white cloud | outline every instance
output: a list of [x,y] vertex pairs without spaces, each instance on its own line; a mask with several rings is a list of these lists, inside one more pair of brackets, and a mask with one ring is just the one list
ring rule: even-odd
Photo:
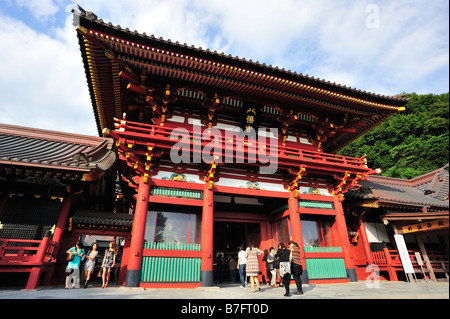
[[0,80],[1,97],[0,102],[0,123],[12,124],[71,132],[76,132],[96,135],[95,122],[93,115],[79,49],[76,45],[76,34],[73,27],[66,23],[64,32],[71,33],[74,39],[72,43],[62,42],[40,33],[34,31],[19,21],[0,15],[0,19],[4,22],[0,26],[1,45],[0,50],[0,69],[4,72]]
[[[277,1],[269,0],[216,0],[212,1],[198,0],[150,1],[146,0],[122,1],[101,0],[93,2],[89,0],[78,1],[86,10],[94,12],[106,21],[159,37],[217,51],[276,66],[345,85],[382,94],[395,94],[414,91],[420,93],[445,92],[445,77],[437,79],[442,69],[448,68],[448,4],[445,0],[438,0],[434,2],[405,0],[400,1],[370,0],[344,3],[330,0]],[[366,23],[372,12],[366,10],[376,6],[379,10],[379,28],[369,28]]]
[[53,15],[59,10],[59,6],[63,0],[13,0],[18,6],[23,7],[29,10],[31,14],[39,20],[46,20]]

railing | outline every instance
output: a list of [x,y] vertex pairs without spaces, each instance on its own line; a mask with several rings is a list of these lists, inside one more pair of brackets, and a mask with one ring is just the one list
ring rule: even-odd
[[[385,247],[383,251],[371,252],[372,262],[380,268],[380,270],[387,270],[392,281],[397,281],[396,271],[404,269],[399,255],[398,250],[389,250]],[[447,254],[443,252],[429,251],[427,254],[430,265],[434,273],[444,273],[448,280],[449,262]],[[429,270],[423,259],[424,266],[421,268],[416,259],[415,252],[411,250],[408,250],[409,258],[416,273],[421,273],[422,271],[429,272]]]
[[43,240],[32,240],[10,239],[0,239],[0,265],[22,265],[41,264],[48,261],[52,256],[55,244],[48,237],[44,237]]
[[[399,254],[397,250],[392,250],[384,249],[383,251],[371,252],[373,263],[377,265],[381,265],[402,266],[402,263]],[[446,254],[442,252],[431,251],[426,253],[431,264],[437,264],[444,263],[448,264],[448,258]],[[408,250],[409,257],[413,265],[414,266],[419,267],[415,256],[415,252],[411,250]]]
[[141,283],[193,283],[200,282],[201,249],[199,244],[169,243],[152,243],[144,243],[144,249],[141,273]]
[[[222,156],[232,153],[235,160],[244,160],[260,158],[261,155],[270,156],[277,156],[279,166],[283,165],[290,166],[294,164],[304,164],[322,167],[325,165],[331,165],[336,167],[368,173],[373,171],[366,167],[366,161],[364,157],[360,158],[355,158],[319,152],[310,151],[279,145],[276,139],[273,146],[270,142],[259,143],[257,139],[249,139],[235,135],[231,136],[224,135],[222,131],[220,136],[214,136],[214,147],[220,147]],[[132,144],[141,145],[145,147],[152,143],[163,149],[171,149],[175,143],[186,143],[194,155],[202,150],[207,145],[211,147],[212,137],[208,138],[210,134],[204,134],[185,128],[178,130],[169,127],[126,121],[117,120],[117,130],[109,132],[109,135],[115,139],[125,141],[125,146],[129,142]],[[241,146],[240,153],[236,150]],[[244,152],[244,145],[247,150]]]
[[387,265],[387,259],[386,255],[384,251],[377,251],[375,252],[371,252],[371,255],[373,263],[377,265]]

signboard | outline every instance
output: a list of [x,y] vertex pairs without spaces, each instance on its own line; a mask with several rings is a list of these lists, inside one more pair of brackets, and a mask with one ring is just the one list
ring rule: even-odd
[[246,101],[243,102],[241,125],[242,133],[252,138],[256,139],[258,136],[258,128],[260,120],[262,108],[262,105],[258,104],[251,103]]
[[448,228],[449,226],[449,219],[442,219],[440,220],[434,220],[420,223],[411,225],[403,226],[402,229],[404,234],[408,234],[409,233],[422,231],[431,230],[443,228]]
[[394,238],[397,245],[397,248],[405,273],[413,273],[414,275],[414,271],[410,258],[405,241],[403,235],[394,235]]
[[420,266],[423,266],[424,265],[423,261],[419,252],[415,252],[415,256],[417,261]]

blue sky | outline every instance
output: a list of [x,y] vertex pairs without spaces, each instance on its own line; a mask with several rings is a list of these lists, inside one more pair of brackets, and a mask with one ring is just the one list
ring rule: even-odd
[[388,95],[410,92],[439,94],[449,91],[449,1],[445,0],[360,1],[340,0],[166,0],[0,0],[0,68],[2,72],[0,79],[0,123],[93,135],[97,134],[87,86],[70,10],[78,4],[88,11],[92,11],[105,22],[187,44],[250,59],[371,92]]

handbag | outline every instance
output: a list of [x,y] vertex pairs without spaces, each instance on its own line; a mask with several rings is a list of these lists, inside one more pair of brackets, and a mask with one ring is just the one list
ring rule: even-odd
[[74,259],[75,253],[69,253],[67,256],[67,261],[72,261]]
[[89,255],[91,251],[88,251],[88,254],[83,254],[82,258],[81,256],[81,262],[80,260],[81,263],[85,261],[86,259],[86,255]]
[[296,263],[291,262],[291,269],[293,274],[295,274],[302,275],[303,273],[303,269],[302,265],[294,264]]
[[279,259],[275,259],[273,263],[273,267],[276,269],[279,269],[280,262]]

